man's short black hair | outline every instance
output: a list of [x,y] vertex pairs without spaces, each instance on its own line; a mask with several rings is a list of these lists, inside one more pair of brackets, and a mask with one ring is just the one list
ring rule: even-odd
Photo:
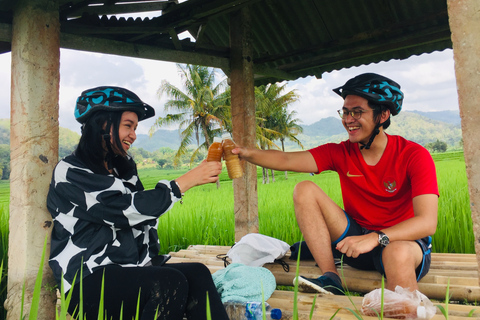
[[[370,101],[368,101],[368,103],[369,107],[373,109],[373,115],[374,121],[378,124],[380,120],[382,113],[390,109],[389,108],[389,107],[384,104],[381,104]],[[382,124],[384,130],[388,128],[391,124],[390,117]]]

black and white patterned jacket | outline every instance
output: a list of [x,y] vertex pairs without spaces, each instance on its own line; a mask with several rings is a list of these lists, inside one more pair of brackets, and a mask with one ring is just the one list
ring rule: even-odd
[[180,190],[174,181],[159,181],[153,190],[145,190],[137,174],[136,167],[120,178],[113,175],[94,174],[80,159],[72,154],[59,162],[54,171],[47,199],[47,206],[54,220],[51,242],[51,250],[49,263],[58,284],[60,286],[62,273],[65,292],[70,289],[76,274],[76,283],[80,278],[80,266],[83,265],[83,277],[87,276],[100,267],[113,264],[124,267],[143,266],[159,253],[160,248],[157,231],[158,218],[172,207],[175,202],[181,199]]

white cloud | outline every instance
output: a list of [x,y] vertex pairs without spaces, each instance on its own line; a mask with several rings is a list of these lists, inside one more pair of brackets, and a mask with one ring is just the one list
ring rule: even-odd
[[[336,111],[342,104],[342,99],[331,90],[342,85],[350,78],[365,72],[376,72],[391,78],[400,84],[405,94],[404,110],[438,111],[443,110],[458,110],[458,101],[455,81],[452,49],[414,57],[404,60],[395,60],[334,71],[323,74],[322,80],[311,77],[303,78],[287,83],[287,90],[296,89],[301,99],[290,107],[297,112],[297,116],[305,125],[314,123],[324,117],[337,116]],[[91,53],[61,49],[60,106],[60,125],[79,132],[79,125],[72,116],[76,99],[83,90],[102,85],[114,85],[126,87],[134,92],[144,101],[155,108],[157,116],[164,115],[163,108],[166,98],[159,99],[157,92],[162,80],[166,80],[176,86],[182,88],[181,79],[175,63]],[[0,92],[0,118],[10,118],[10,53],[0,55],[0,84],[3,88]],[[147,133],[153,123],[153,118],[140,123],[137,133]],[[224,75],[218,74],[218,80]]]
[[0,91],[0,119],[10,118],[10,105],[11,71],[11,53],[5,53],[0,55],[0,86],[1,90]]

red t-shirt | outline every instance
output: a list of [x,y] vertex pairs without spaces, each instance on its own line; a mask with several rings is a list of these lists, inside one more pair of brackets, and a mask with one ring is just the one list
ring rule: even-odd
[[395,225],[414,216],[412,200],[415,196],[426,194],[434,194],[439,195],[435,168],[433,160],[429,152],[423,147],[416,143],[407,140],[399,136],[388,135],[388,142],[386,148],[379,162],[373,166],[366,165],[357,143],[354,144],[347,140],[338,144],[332,143],[325,144],[309,150],[316,162],[319,173],[326,170],[336,171],[339,175],[341,186],[345,211],[363,227],[372,230],[378,230]]

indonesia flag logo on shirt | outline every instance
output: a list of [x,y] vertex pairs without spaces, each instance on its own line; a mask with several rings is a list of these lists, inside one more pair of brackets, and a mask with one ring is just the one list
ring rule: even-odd
[[385,186],[385,191],[389,193],[393,193],[397,190],[396,185],[396,181],[392,179],[393,180],[388,179],[387,180],[383,182],[384,188]]

